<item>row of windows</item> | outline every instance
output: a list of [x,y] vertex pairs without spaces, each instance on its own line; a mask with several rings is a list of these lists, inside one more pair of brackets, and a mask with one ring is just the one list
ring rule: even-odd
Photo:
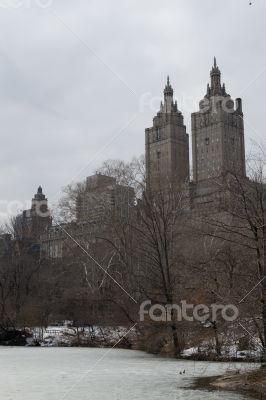
[[[197,147],[203,146],[205,144],[207,146],[211,143],[213,144],[215,141],[213,138],[211,139],[208,137],[206,137],[204,141],[199,142],[198,140],[197,143]],[[237,138],[232,137],[228,140],[226,140],[226,136],[224,140],[225,142],[230,141],[231,146],[232,145],[236,145],[235,144],[239,143],[239,140],[235,139]],[[219,143],[219,138],[217,138],[216,137],[216,142]]]

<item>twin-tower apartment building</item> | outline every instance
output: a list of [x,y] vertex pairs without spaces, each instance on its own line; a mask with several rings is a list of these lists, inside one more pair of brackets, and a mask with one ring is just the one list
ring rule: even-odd
[[[221,74],[214,58],[214,64],[210,73],[211,80],[204,98],[200,101],[199,110],[191,115],[192,123],[192,153],[189,149],[189,138],[182,113],[173,97],[173,90],[168,78],[164,93],[164,100],[161,104],[159,111],[153,120],[153,126],[145,130],[146,138],[146,191],[151,192],[175,190],[185,195],[185,208],[189,213],[194,211],[198,214],[216,211],[223,197],[219,188],[224,187],[219,184],[231,174],[246,178],[245,159],[244,128],[243,120],[242,103],[239,98],[234,102],[226,91],[225,85],[221,83]],[[66,229],[79,238],[83,236],[83,229],[87,229],[87,224],[95,224],[96,228],[101,228],[101,222],[106,210],[120,216],[126,216],[130,204],[134,205],[134,189],[118,184],[114,178],[98,174],[87,178],[85,188],[77,200],[77,212],[76,219],[69,224],[60,227],[56,224],[52,225],[52,221],[49,215],[40,222],[36,212],[36,205],[42,203],[48,211],[47,200],[40,187],[34,197],[31,209],[24,212],[19,218],[22,236],[30,238],[33,243],[40,243],[41,253],[54,258],[62,257],[64,253],[64,244],[67,240]],[[190,156],[191,152],[193,170],[191,173]]]
[[191,177],[190,166],[189,136],[187,132],[182,113],[178,108],[177,102],[174,100],[172,87],[168,78],[164,91],[164,100],[161,104],[160,110],[154,118],[152,127],[145,130],[146,140],[146,163],[147,185],[151,191],[183,187],[187,183],[192,191],[193,202],[200,203],[208,202],[208,197],[211,190],[210,183],[230,173],[235,175],[246,176],[245,159],[244,126],[241,98],[237,98],[234,102],[226,91],[225,84],[221,82],[221,73],[214,57],[214,64],[210,73],[210,82],[207,86],[207,92],[199,104],[199,111],[192,113],[191,117],[192,135],[192,161],[193,171]]

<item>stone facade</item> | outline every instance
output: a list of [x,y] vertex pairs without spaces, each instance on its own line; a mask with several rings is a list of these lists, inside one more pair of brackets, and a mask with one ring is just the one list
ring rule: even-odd
[[95,239],[96,231],[96,224],[91,223],[87,222],[79,223],[76,222],[66,223],[67,224],[54,225],[47,229],[41,236],[41,258],[60,259],[64,257],[72,254],[77,248],[77,241],[84,249],[88,250],[88,243],[92,244]]
[[149,190],[159,190],[168,187],[175,187],[180,185],[189,180],[189,139],[184,122],[183,114],[178,110],[177,104],[173,99],[173,90],[168,79],[164,92],[164,100],[159,111],[153,120],[153,126],[145,130],[146,150],[146,163],[147,185]]
[[[153,120],[153,126],[145,130],[146,148],[146,176],[147,191],[153,192],[168,190],[180,190],[185,200],[184,212],[187,217],[209,213],[215,213],[226,200],[226,195],[223,189],[229,174],[235,174],[245,179],[246,174],[245,161],[244,128],[241,98],[237,99],[235,104],[225,89],[225,84],[221,85],[221,74],[214,58],[214,64],[211,70],[211,84],[207,86],[207,93],[201,102],[199,111],[192,114],[192,148],[193,180],[190,176],[189,149],[189,139],[182,114],[173,98],[173,90],[168,77],[164,92],[164,100],[161,104],[160,110]],[[99,174],[96,174],[87,178],[84,189],[80,193],[77,199],[76,221],[61,227],[52,226],[42,236],[42,253],[52,258],[62,258],[67,248],[71,248],[71,240],[65,231],[82,241],[85,237],[84,246],[88,243],[88,236],[92,242],[96,232],[104,228],[105,216],[126,218],[130,209],[134,206],[134,190],[130,187],[118,184],[115,178]],[[30,214],[34,213],[34,202]]]
[[41,256],[55,259],[59,259],[73,253],[73,249],[77,246],[76,240],[86,250],[89,243],[93,243],[97,234],[110,231],[110,224],[107,228],[105,223],[117,217],[122,218],[127,218],[129,211],[134,205],[135,194],[133,188],[118,184],[115,178],[100,174],[96,174],[87,178],[85,186],[80,192],[77,198],[76,221],[72,221],[71,223],[52,226],[41,236]]
[[40,235],[52,226],[52,219],[48,207],[48,201],[45,195],[44,195],[41,187],[39,187],[37,191],[32,200],[32,204],[31,209],[22,211],[24,212],[16,218],[16,240],[22,240],[30,244],[39,246],[40,242]]
[[85,190],[78,196],[77,203],[77,221],[80,222],[87,221],[94,222],[98,222],[104,219],[108,213],[115,216],[125,217],[128,215],[128,211],[134,202],[134,191],[131,187],[122,185],[117,183],[115,178],[100,174],[96,174],[87,178]]
[[200,103],[200,110],[192,115],[192,140],[193,162],[193,179],[195,183],[224,175],[228,172],[239,175],[245,176],[245,153],[243,116],[241,99],[237,99],[235,104],[228,93],[226,93],[225,84],[221,85],[221,73],[214,59],[214,65],[211,71],[211,85],[207,85],[207,93],[204,98]]
[[183,188],[189,195],[190,208],[200,213],[215,208],[222,199],[221,186],[224,179],[228,173],[246,177],[245,157],[244,128],[242,102],[239,98],[234,102],[226,92],[225,85],[221,85],[221,74],[214,57],[214,64],[210,72],[211,84],[207,86],[207,93],[200,103],[200,110],[192,114],[192,153],[193,177],[189,177],[189,140],[181,113],[177,108],[177,104],[173,102],[173,90],[168,80],[164,93],[164,101],[159,112],[153,121],[153,127],[146,129],[146,156],[147,188],[152,191],[168,188]]

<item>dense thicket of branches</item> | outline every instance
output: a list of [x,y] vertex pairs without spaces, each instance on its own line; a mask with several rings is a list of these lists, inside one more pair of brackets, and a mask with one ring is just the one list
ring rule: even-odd
[[[158,190],[154,193],[146,191],[144,160],[134,160],[130,163],[119,161],[106,161],[98,172],[117,178],[118,183],[135,188],[136,197],[133,203],[128,204],[128,213],[123,216],[107,211],[101,221],[95,224],[88,221],[72,230],[70,223],[61,231],[64,238],[64,257],[60,259],[41,259],[30,251],[28,245],[20,237],[13,241],[12,256],[2,256],[0,271],[0,327],[4,329],[12,327],[45,326],[57,320],[73,320],[76,325],[81,326],[96,324],[119,324],[136,323],[146,342],[145,347],[155,351],[168,346],[179,356],[185,346],[200,346],[207,343],[213,343],[213,350],[220,356],[223,344],[235,334],[239,342],[244,339],[250,343],[258,337],[262,350],[266,343],[266,240],[265,177],[264,164],[261,160],[256,164],[249,179],[244,179],[230,174],[214,183],[221,193],[219,208],[215,212],[199,214],[189,212],[188,191],[181,188]],[[149,299],[152,304],[179,304],[183,300],[195,305],[234,304],[240,309],[240,318],[232,324],[224,321],[218,313],[216,320],[186,322],[178,322],[175,309],[171,310],[171,318],[160,323],[148,320],[141,324],[138,313],[141,302]],[[67,222],[75,220],[77,197],[85,191],[85,184],[79,183],[65,188],[55,221]],[[16,229],[14,220],[9,229],[14,238]]]

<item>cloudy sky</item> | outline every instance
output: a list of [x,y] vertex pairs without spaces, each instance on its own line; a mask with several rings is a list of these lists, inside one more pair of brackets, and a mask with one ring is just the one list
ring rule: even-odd
[[152,117],[156,112],[168,73],[170,78],[180,110],[184,113],[187,127],[190,134],[190,113],[197,110],[198,102],[205,93],[211,66],[215,54],[228,92],[234,97],[242,97],[245,116],[247,149],[266,138],[264,119],[265,109],[266,63],[265,34],[266,0],[254,0],[251,6],[248,0],[144,0],[0,0],[0,26],[1,34],[0,57],[0,113],[1,135],[0,177],[1,211],[4,202],[18,201],[25,205],[40,184],[52,203],[58,198],[62,187],[74,180],[81,180],[92,173],[105,159],[120,158],[127,160],[144,153],[144,129],[151,125]]

